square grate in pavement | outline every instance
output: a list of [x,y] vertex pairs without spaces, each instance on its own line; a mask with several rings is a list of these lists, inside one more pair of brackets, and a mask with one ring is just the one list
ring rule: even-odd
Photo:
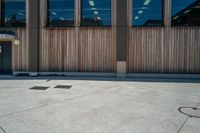
[[49,88],[50,87],[40,86],[35,86],[29,89],[34,90],[45,90]]
[[62,89],[69,89],[73,86],[69,85],[58,85],[53,88]]

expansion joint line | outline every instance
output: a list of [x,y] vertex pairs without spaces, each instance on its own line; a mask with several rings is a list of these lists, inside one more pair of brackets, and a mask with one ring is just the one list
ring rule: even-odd
[[[193,118],[189,116],[188,116],[181,126],[178,130],[177,133],[180,133],[181,130],[189,119],[189,118]],[[200,105],[200,101],[195,107],[196,108]]]
[[2,133],[8,133],[3,129],[0,125],[0,131],[4,132]]
[[181,126],[178,130],[177,133],[180,133],[181,130],[189,119],[191,117],[188,116]]

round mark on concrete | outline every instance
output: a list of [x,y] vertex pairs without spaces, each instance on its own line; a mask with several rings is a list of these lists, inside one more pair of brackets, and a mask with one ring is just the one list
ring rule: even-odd
[[190,117],[199,118],[200,118],[200,109],[195,107],[179,107],[178,110],[179,112]]

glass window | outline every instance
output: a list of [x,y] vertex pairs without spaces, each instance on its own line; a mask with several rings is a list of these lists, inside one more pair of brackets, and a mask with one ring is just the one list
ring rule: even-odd
[[7,27],[24,27],[26,22],[26,4],[25,0],[2,0],[1,7],[2,7],[1,18],[2,19],[1,22],[2,26]]
[[70,26],[74,26],[74,0],[48,0],[48,26],[53,27],[61,27]]
[[82,9],[81,22],[81,26],[111,26],[111,0],[82,0]]
[[133,15],[132,22],[133,26],[163,26],[163,0],[133,0]]
[[200,0],[172,0],[172,26],[200,26]]

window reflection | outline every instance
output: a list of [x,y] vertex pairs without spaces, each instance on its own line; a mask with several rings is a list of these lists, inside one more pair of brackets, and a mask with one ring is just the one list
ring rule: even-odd
[[111,0],[82,0],[82,11],[81,22],[81,26],[110,26],[111,24]]
[[56,27],[73,26],[74,24],[74,0],[48,0],[48,26]]
[[21,27],[25,26],[26,16],[26,8],[25,4],[26,6],[25,0],[2,0],[1,6],[2,8],[1,16],[2,18],[1,22],[2,26],[7,27]]
[[172,25],[175,26],[200,26],[200,0],[172,0]]
[[163,24],[163,4],[162,0],[133,0],[133,16],[132,20],[133,26],[162,26]]

